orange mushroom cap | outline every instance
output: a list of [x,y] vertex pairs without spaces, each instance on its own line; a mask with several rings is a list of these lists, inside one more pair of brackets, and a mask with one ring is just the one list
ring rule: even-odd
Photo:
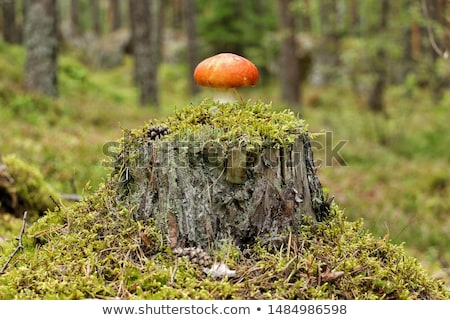
[[244,86],[252,86],[256,85],[259,79],[259,74],[255,65],[247,59],[241,56],[231,53],[221,53],[206,59],[199,63],[194,71],[194,79],[196,83],[202,86],[221,88],[234,88]]

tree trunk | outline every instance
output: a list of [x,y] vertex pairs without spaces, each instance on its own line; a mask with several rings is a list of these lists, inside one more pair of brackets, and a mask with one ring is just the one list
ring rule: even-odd
[[349,4],[350,26],[350,33],[353,35],[358,35],[359,33],[359,27],[360,19],[358,11],[358,5],[357,0],[349,0]]
[[320,0],[319,5],[320,30],[321,36],[319,46],[319,50],[314,54],[315,68],[314,80],[316,84],[323,85],[330,83],[337,78],[336,75],[338,69],[340,45],[342,34],[342,28],[339,26],[344,24],[339,22],[343,19],[339,16],[336,0]]
[[230,241],[242,247],[260,240],[278,245],[287,239],[290,231],[297,231],[306,215],[317,221],[321,221],[329,212],[329,204],[324,198],[320,182],[315,171],[309,138],[306,134],[297,136],[295,142],[285,148],[264,148],[258,152],[247,151],[243,148],[229,151],[227,157],[223,148],[213,142],[209,145],[194,146],[188,142],[143,141],[138,147],[139,159],[134,159],[137,165],[121,164],[122,169],[126,167],[126,174],[118,174],[122,177],[118,195],[126,189],[127,197],[131,198],[138,208],[135,218],[144,220],[153,219],[172,247],[189,247],[194,246],[209,248],[219,245],[225,241]]
[[121,2],[118,0],[110,0],[109,4],[109,17],[111,28],[114,31],[120,29],[122,25],[121,9],[120,4]]
[[150,12],[152,24],[151,25],[151,35],[152,59],[156,61],[156,64],[160,65],[159,64],[163,57],[162,49],[163,45],[163,36],[165,20],[164,17],[164,4],[162,0],[155,0],[151,2],[151,12]]
[[421,32],[419,23],[416,21],[412,21],[411,23],[410,32],[411,36],[410,45],[411,50],[410,54],[411,58],[413,58],[417,60],[419,60],[421,56],[421,46],[422,48],[421,41]]
[[301,95],[300,88],[300,73],[298,61],[298,48],[295,35],[296,35],[295,18],[292,9],[292,0],[278,0],[279,8],[279,21],[282,38],[280,58],[280,68],[281,96],[282,99],[293,106],[296,106],[300,104]]
[[[443,75],[436,72],[437,64],[441,58],[448,59],[450,52],[450,30],[449,23],[445,15],[447,4],[447,2],[442,0],[437,0],[433,1],[427,1],[423,2],[422,7],[424,15],[427,20],[426,24],[429,47],[429,51],[431,54],[432,62],[429,66],[430,86],[432,93],[432,98],[435,103],[438,103],[443,97],[444,90],[450,86],[450,77],[447,75]],[[442,37],[438,35],[442,33]]]
[[[384,96],[385,90],[387,83],[387,79],[388,73],[386,60],[388,58],[385,47],[378,47],[377,50],[375,59],[374,64],[374,71],[376,78],[373,88],[368,100],[368,105],[369,109],[373,112],[384,112]],[[381,0],[381,6],[379,27],[380,28],[376,31],[382,33],[387,31],[388,22],[389,6],[389,0]]]
[[151,34],[152,17],[150,9],[150,0],[130,0],[130,17],[132,33],[132,40],[134,59],[134,72],[135,80],[140,90],[140,96],[139,100],[141,105],[147,105],[149,104],[158,105],[159,101],[158,96],[157,75],[158,63],[157,59],[158,53],[155,43],[157,38]]
[[90,0],[89,3],[90,3],[90,7],[92,24],[92,28],[95,34],[97,35],[101,35],[102,31],[101,30],[101,14],[99,0]]
[[183,17],[183,12],[182,14],[183,8],[183,3],[181,3],[185,0],[171,0],[171,10],[172,16],[171,21],[171,25],[173,29],[178,30],[182,27]]
[[25,86],[28,90],[37,91],[50,96],[58,96],[57,81],[57,60],[58,48],[57,23],[56,0],[36,0],[28,4],[27,15],[25,21],[25,44],[26,50],[25,73]]
[[187,38],[188,59],[189,69],[189,77],[190,90],[191,94],[196,95],[199,91],[199,87],[195,82],[192,76],[198,62],[198,53],[197,55],[198,47],[197,43],[196,20],[196,7],[195,0],[184,0],[184,8],[186,28]]
[[3,26],[3,38],[5,42],[10,43],[20,43],[20,38],[17,27],[16,23],[15,0],[10,0],[8,1],[3,1],[2,4]]
[[304,0],[302,4],[302,9],[299,15],[298,24],[299,22],[299,29],[305,32],[311,32],[312,30],[311,9],[311,1],[309,0]]
[[70,14],[71,28],[71,32],[72,36],[79,36],[81,33],[80,11],[80,5],[79,0],[71,0],[70,5]]

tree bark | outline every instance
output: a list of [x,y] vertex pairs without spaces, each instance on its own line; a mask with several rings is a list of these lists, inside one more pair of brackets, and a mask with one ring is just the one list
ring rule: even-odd
[[411,23],[410,32],[411,36],[410,45],[411,50],[410,54],[411,58],[413,58],[417,60],[420,59],[421,55],[421,46],[422,48],[421,41],[421,32],[419,23],[416,21],[412,21]]
[[196,95],[199,91],[199,87],[195,82],[192,76],[198,62],[197,58],[198,54],[197,32],[196,29],[196,7],[195,0],[184,0],[184,8],[186,28],[187,38],[188,59],[189,69],[189,82],[190,90],[191,94]]
[[147,105],[149,104],[158,105],[159,101],[157,80],[158,58],[158,49],[156,43],[157,38],[153,36],[151,31],[152,17],[150,9],[150,4],[149,0],[130,0],[130,17],[132,33],[132,40],[134,60],[134,74],[135,80],[140,90],[140,96],[139,101],[141,105]]
[[79,0],[71,0],[70,5],[70,15],[71,27],[72,35],[75,36],[79,36],[81,33],[80,12],[80,5]]
[[182,27],[183,23],[183,12],[182,14],[183,8],[183,3],[181,3],[185,0],[171,0],[171,10],[172,16],[171,21],[171,25],[175,30],[179,30]]
[[151,2],[151,21],[154,21],[151,25],[151,45],[153,50],[152,55],[159,66],[159,64],[163,58],[162,50],[163,44],[163,35],[165,22],[164,15],[164,4],[162,0],[155,0]]
[[[384,96],[387,80],[388,73],[386,60],[388,57],[385,48],[379,47],[376,52],[376,55],[374,63],[374,71],[376,78],[373,88],[368,100],[368,106],[371,111],[380,113],[384,111]],[[382,0],[381,2],[380,19],[378,32],[387,32],[389,9],[389,0]]]
[[120,29],[122,25],[121,9],[120,4],[121,2],[118,0],[110,0],[109,3],[109,17],[111,28],[114,31]]
[[342,34],[342,29],[339,22],[344,19],[339,17],[336,0],[319,0],[320,11],[319,15],[321,28],[320,26],[321,37],[319,47],[320,48],[314,56],[316,68],[315,73],[315,83],[323,85],[332,82],[336,77],[336,73],[338,69],[340,45]]
[[15,0],[11,0],[2,2],[3,30],[3,38],[5,42],[14,44],[20,42],[20,38],[17,27],[16,23]]
[[25,73],[25,86],[28,90],[37,91],[50,96],[58,96],[57,79],[57,64],[58,46],[57,23],[56,0],[36,0],[28,4],[27,15],[25,21],[25,44],[26,50]]
[[292,145],[281,149],[265,148],[258,152],[251,152],[244,149],[234,149],[225,155],[224,149],[214,143],[206,146],[194,146],[187,143],[173,143],[161,141],[142,141],[136,165],[122,164],[122,168],[126,168],[126,174],[118,174],[122,178],[118,192],[133,200],[138,208],[135,218],[142,220],[153,219],[172,247],[185,247],[198,246],[204,248],[209,248],[219,245],[225,241],[231,241],[242,248],[259,240],[280,245],[286,239],[290,231],[295,232],[301,226],[304,216],[309,216],[319,222],[329,213],[329,204],[324,198],[322,188],[315,171],[309,136],[300,134]]
[[358,5],[357,0],[349,0],[349,4],[350,24],[350,33],[354,35],[358,35],[359,31],[359,27],[360,19],[358,11]]
[[301,100],[300,81],[300,71],[297,54],[299,50],[296,40],[296,31],[295,18],[292,9],[292,0],[278,0],[279,10],[279,21],[282,38],[280,58],[280,68],[281,96],[282,99],[293,106],[300,105]]
[[[443,97],[444,90],[450,88],[450,77],[447,75],[443,75],[436,71],[438,61],[442,58],[448,59],[450,52],[450,29],[448,19],[445,15],[447,5],[447,1],[440,0],[428,1],[423,0],[422,5],[422,9],[425,17],[428,21],[426,23],[427,34],[429,45],[429,51],[433,62],[429,66],[430,81],[430,86],[432,93],[432,98],[435,103],[438,103]],[[438,36],[441,30],[442,36]]]
[[99,0],[91,0],[89,1],[90,7],[92,24],[92,28],[95,34],[100,36],[102,32],[101,27],[101,14]]

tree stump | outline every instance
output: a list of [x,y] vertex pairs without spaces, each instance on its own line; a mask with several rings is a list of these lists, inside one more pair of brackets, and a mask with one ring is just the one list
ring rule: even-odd
[[324,197],[320,182],[315,172],[313,157],[308,132],[295,132],[291,143],[280,147],[268,142],[256,150],[247,146],[239,147],[235,143],[221,142],[214,138],[202,139],[193,138],[176,141],[162,137],[170,130],[165,126],[148,126],[145,136],[124,139],[122,151],[116,166],[120,183],[119,194],[132,200],[136,208],[134,218],[144,220],[152,219],[172,247],[191,247],[212,248],[225,241],[231,241],[236,245],[242,247],[258,240],[266,242],[278,242],[300,227],[303,215],[309,216],[316,221],[320,221],[328,214],[329,206]]

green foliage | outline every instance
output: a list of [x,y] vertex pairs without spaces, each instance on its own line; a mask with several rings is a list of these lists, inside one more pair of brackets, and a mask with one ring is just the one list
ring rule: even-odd
[[[276,19],[276,8],[275,3],[268,1],[250,0],[246,1],[234,0],[228,0],[224,1],[218,0],[201,0],[197,6],[202,9],[198,17],[199,31],[199,35],[208,48],[208,52],[203,54],[207,56],[221,52],[230,52],[242,55],[248,55],[250,59],[261,59],[261,57],[267,57],[268,52],[265,46],[270,35],[275,29],[277,24]],[[267,65],[270,61],[253,61],[260,66]]]
[[[2,76],[2,81],[4,85],[17,85],[17,83],[23,79],[23,70],[17,66],[23,66],[24,56],[24,51],[22,47],[14,45],[9,45],[0,40],[0,52],[4,53],[0,57],[0,73]],[[0,90],[1,94],[3,90]]]
[[21,224],[22,220],[21,218],[14,217],[14,216],[10,214],[0,213],[0,255],[4,254],[3,248],[2,247],[4,242],[11,240],[16,238],[20,231]]

